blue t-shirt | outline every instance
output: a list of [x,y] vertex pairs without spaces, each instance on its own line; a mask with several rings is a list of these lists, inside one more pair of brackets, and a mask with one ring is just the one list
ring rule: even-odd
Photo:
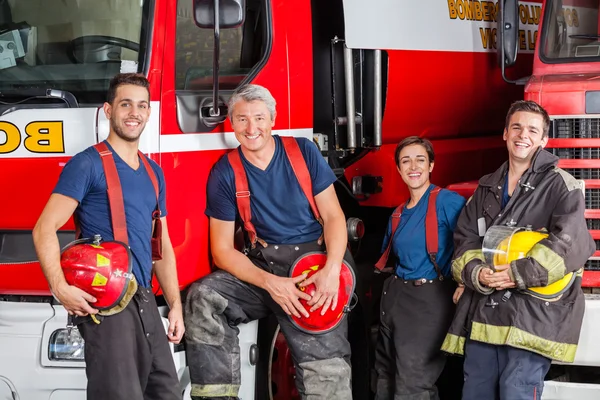
[[[316,241],[322,233],[322,228],[316,219],[292,169],[279,136],[273,135],[276,147],[272,160],[264,171],[250,163],[244,156],[240,148],[232,151],[238,151],[245,169],[251,194],[251,215],[258,237],[272,244],[298,244]],[[233,171],[226,155],[216,163],[211,171],[207,185],[207,206],[205,214],[210,217],[225,221],[241,221],[237,207],[235,192],[235,181]],[[314,143],[304,138],[296,138],[312,178],[313,194],[316,196],[336,181],[335,175]]]
[[510,200],[511,197],[508,192],[508,173],[504,182],[503,189],[502,201],[501,208],[504,209]]
[[[73,198],[79,202],[75,215],[80,226],[82,237],[90,238],[99,233],[105,242],[114,240],[107,191],[107,186],[101,159],[98,153],[92,146],[68,160],[53,192]],[[105,140],[108,148],[112,151],[122,189],[129,244],[133,257],[133,272],[139,284],[147,288],[151,282],[152,259],[151,252],[152,214],[156,207],[156,196],[152,182],[141,160],[139,168],[134,171],[111,147]],[[166,216],[165,183],[162,169],[153,161],[148,159],[156,175],[159,186],[159,201],[162,217]]]
[[[396,273],[400,278],[408,280],[424,279],[437,279],[437,274],[427,252],[426,243],[425,222],[429,196],[434,185],[431,185],[419,201],[417,205],[409,209],[404,208],[401,216],[399,225],[393,239],[392,251],[396,257]],[[450,263],[453,252],[453,234],[459,215],[466,202],[464,198],[458,194],[443,188],[439,193],[436,202],[436,207],[438,223],[438,252],[436,258],[437,263],[442,273],[446,277],[450,275]],[[391,232],[391,216],[383,243],[382,252],[386,249]]]

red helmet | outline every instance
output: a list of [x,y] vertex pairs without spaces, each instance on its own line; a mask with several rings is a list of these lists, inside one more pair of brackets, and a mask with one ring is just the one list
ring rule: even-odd
[[[354,294],[355,284],[355,275],[353,270],[344,259],[340,273],[340,283],[338,291],[338,303],[335,310],[328,309],[323,316],[320,308],[311,313],[306,300],[298,299],[302,305],[309,313],[309,317],[298,318],[292,315],[290,318],[293,324],[299,329],[305,332],[313,334],[320,334],[328,332],[334,329],[341,323],[348,312],[351,311],[356,303],[356,295]],[[290,277],[296,277],[303,274],[308,278],[324,266],[327,260],[327,254],[324,252],[312,252],[306,254],[295,261],[290,270]],[[300,289],[313,296],[316,288],[314,283]],[[351,299],[355,299],[354,305],[350,305]]]
[[101,242],[101,237],[97,235],[92,239],[82,239],[72,242],[63,249],[61,256],[61,264],[66,280],[69,284],[77,287],[95,297],[97,301],[91,305],[100,311],[101,315],[110,315],[121,311],[129,302],[137,289],[137,284],[132,272],[132,259],[129,247],[121,242],[113,241]]

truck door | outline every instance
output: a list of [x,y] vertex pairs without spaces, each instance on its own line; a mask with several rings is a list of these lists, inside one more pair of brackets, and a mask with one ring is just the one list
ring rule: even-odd
[[[63,167],[70,157],[103,139],[108,131],[108,124],[103,119],[102,107],[110,79],[119,72],[144,72],[147,67],[150,14],[153,9],[153,1],[125,0],[121,1],[101,0],[91,2],[20,0],[0,1],[0,185],[2,192],[0,199],[0,269],[0,293],[24,294],[47,293],[48,289],[37,262],[31,238],[31,231],[57,181]],[[74,238],[71,221],[59,235],[63,244]]]

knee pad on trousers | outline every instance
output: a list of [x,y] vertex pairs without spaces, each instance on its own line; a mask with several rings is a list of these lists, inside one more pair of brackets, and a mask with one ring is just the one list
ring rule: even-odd
[[298,365],[301,370],[301,389],[304,393],[307,399],[319,399],[326,398],[330,400],[344,400],[352,398],[351,387],[351,368],[347,361],[342,358],[334,358],[330,359],[304,362]]
[[228,301],[209,286],[199,282],[190,287],[186,300],[185,313],[186,339],[192,343],[214,345],[219,345],[223,343],[224,339],[224,330],[223,321],[216,316],[222,315],[228,305]]

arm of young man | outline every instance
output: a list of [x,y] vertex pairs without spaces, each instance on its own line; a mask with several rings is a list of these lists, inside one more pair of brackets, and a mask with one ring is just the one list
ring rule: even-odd
[[256,286],[266,290],[288,315],[294,315],[300,318],[300,314],[306,317],[310,316],[298,299],[310,300],[310,296],[297,288],[296,284],[304,279],[303,275],[293,278],[280,277],[269,273],[256,266],[242,253],[234,247],[235,221],[225,221],[210,217],[210,232],[211,252],[216,265],[242,281]]
[[33,232],[34,244],[40,265],[52,292],[70,315],[83,316],[99,312],[88,303],[94,303],[96,299],[77,287],[69,285],[66,280],[60,264],[60,246],[56,232],[66,223],[78,206],[77,200],[54,192],[51,196],[35,226]]
[[454,279],[459,285],[462,284],[471,289],[483,294],[491,294],[495,289],[487,287],[487,271],[492,272],[485,264],[485,260],[482,249],[482,240],[479,235],[478,224],[480,203],[482,196],[482,189],[478,187],[463,209],[458,219],[453,237],[454,241],[454,257],[452,263],[452,274]]
[[581,268],[596,249],[595,244],[587,228],[584,215],[585,205],[582,192],[578,189],[565,190],[552,213],[550,225],[548,228],[549,236],[534,245],[525,258],[514,261],[509,265],[503,266],[505,273],[511,281],[512,285],[501,282],[493,282],[488,286],[497,288],[516,287],[523,289],[530,287],[537,287],[546,286],[559,280],[569,273],[574,272]]
[[332,310],[336,310],[338,299],[339,279],[343,258],[347,248],[347,234],[345,218],[332,183],[328,188],[319,193],[315,198],[315,202],[323,220],[324,238],[327,250],[327,260],[325,265],[322,269],[300,284],[300,286],[306,286],[314,282],[316,289],[312,298],[308,303],[311,312],[322,307],[322,316],[330,306]]
[[157,279],[162,289],[170,310],[168,314],[169,325],[168,332],[168,337],[169,341],[176,344],[180,342],[185,331],[180,293],[179,289],[175,255],[168,231],[166,216],[161,218],[162,230],[162,245],[163,255],[162,260],[156,261],[154,266]]

